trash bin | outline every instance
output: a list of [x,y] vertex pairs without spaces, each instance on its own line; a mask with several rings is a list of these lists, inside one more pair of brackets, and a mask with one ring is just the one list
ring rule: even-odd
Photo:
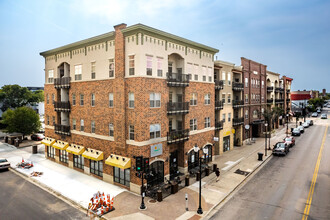
[[38,152],[38,150],[37,145],[33,145],[32,148],[32,154],[37,154]]
[[205,176],[209,176],[210,169],[208,168],[210,167],[206,167],[205,170]]
[[9,144],[10,143],[12,145],[16,144],[15,143],[14,140],[15,142],[14,138],[10,138]]
[[263,153],[259,152],[258,153],[258,161],[263,161]]
[[199,181],[200,179],[200,172],[197,172],[196,175],[196,181]]
[[15,147],[19,147],[19,139],[16,139],[15,142]]
[[185,179],[185,186],[189,186],[189,176],[186,176]]
[[163,191],[159,190],[157,192],[157,201],[160,202],[162,201],[162,192]]
[[5,143],[8,143],[8,136],[6,136],[5,139]]
[[172,182],[171,185],[171,194],[174,194],[178,192],[178,183],[176,182]]
[[217,164],[213,164],[213,172],[216,172],[217,168]]

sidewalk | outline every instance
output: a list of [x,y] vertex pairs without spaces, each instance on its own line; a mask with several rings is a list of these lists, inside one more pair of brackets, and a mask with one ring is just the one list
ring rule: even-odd
[[[196,182],[189,186],[184,188],[177,193],[166,198],[161,202],[156,202],[149,198],[145,198],[145,203],[148,210],[140,211],[141,196],[114,185],[110,184],[46,159],[44,154],[32,154],[27,148],[19,149],[4,143],[0,143],[0,157],[5,157],[10,161],[13,169],[28,176],[34,171],[44,172],[41,177],[29,177],[43,186],[56,193],[65,197],[82,207],[86,209],[89,201],[93,194],[100,191],[115,197],[114,202],[114,206],[116,210],[103,216],[106,219],[199,219],[208,215],[208,213],[220,203],[245,180],[247,176],[235,173],[237,169],[251,173],[271,157],[271,150],[262,162],[257,160],[257,153],[260,152],[264,153],[264,138],[258,138],[254,144],[237,147],[232,150],[227,152],[220,156],[216,156],[214,161],[221,170],[221,177],[219,182],[215,181],[215,175],[213,172],[210,176],[202,178],[202,207],[204,212],[202,216],[197,215],[198,202],[199,196],[199,183]],[[284,138],[286,127],[281,126],[275,133],[271,140],[271,146]],[[16,164],[23,159],[33,161],[34,167],[27,170],[16,168]],[[189,211],[185,211],[185,195],[188,194],[188,205]],[[43,151],[43,145],[39,145],[39,151]],[[290,126],[296,124],[292,122]]]

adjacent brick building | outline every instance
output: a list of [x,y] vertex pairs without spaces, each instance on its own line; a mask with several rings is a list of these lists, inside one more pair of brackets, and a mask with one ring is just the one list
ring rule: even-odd
[[205,161],[210,162],[214,153],[215,107],[214,65],[213,56],[218,50],[165,32],[140,24],[127,27],[125,23],[114,27],[115,31],[40,53],[45,59],[45,133],[46,139],[42,142],[47,146],[45,152],[47,158],[110,183],[122,186],[139,193],[142,181],[135,176],[135,156],[150,157],[150,168],[154,178],[148,180],[152,184],[162,183],[165,177],[169,179],[196,167],[198,154],[193,151],[193,147],[208,148],[208,155],[205,155]]

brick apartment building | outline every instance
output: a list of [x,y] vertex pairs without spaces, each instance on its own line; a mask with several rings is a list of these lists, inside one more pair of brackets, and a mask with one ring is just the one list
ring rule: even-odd
[[266,76],[267,66],[248,59],[241,57],[241,64],[243,68],[244,86],[244,126],[249,125],[249,129],[245,129],[244,139],[252,137],[260,137],[263,131],[264,127],[264,120],[262,114],[266,106],[267,93],[266,92]]
[[197,166],[197,158],[199,154],[194,152],[193,147],[197,144],[202,154],[202,148],[209,148],[209,153],[205,157],[207,162],[211,161],[214,154],[215,106],[214,66],[213,57],[218,50],[141,24],[126,27],[126,23],[114,26],[114,31],[54,49],[40,53],[45,59],[45,137],[43,143],[47,146],[45,152],[46,157],[63,165],[103,180],[126,188],[135,192],[140,192],[141,182],[135,175],[135,156],[150,157],[150,166],[153,176],[149,181],[153,184],[164,182],[164,178],[170,179]]
[[291,114],[292,109],[291,106],[291,87],[293,79],[286,76],[283,76],[282,78],[283,82],[284,94],[285,103],[284,101],[284,110],[287,114]]

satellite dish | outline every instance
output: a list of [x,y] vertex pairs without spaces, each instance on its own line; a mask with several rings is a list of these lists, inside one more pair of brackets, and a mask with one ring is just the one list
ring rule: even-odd
[[245,129],[248,130],[249,130],[250,126],[251,125],[245,125]]

